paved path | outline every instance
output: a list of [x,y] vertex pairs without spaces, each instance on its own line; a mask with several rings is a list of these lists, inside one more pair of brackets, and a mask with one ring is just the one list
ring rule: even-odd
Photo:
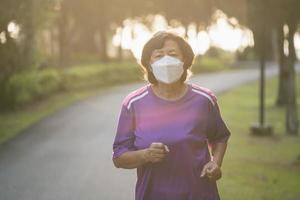
[[[113,138],[115,133],[116,123],[122,99],[131,91],[143,85],[143,83],[113,87],[104,91],[97,96],[74,104],[50,116],[33,126],[17,137],[4,145],[0,146],[0,200],[123,200],[131,200],[134,196],[135,178],[136,170],[115,169],[111,160]],[[191,81],[211,89],[217,93],[231,89],[236,86],[252,81],[257,80],[259,73],[258,69],[254,68],[221,73],[207,74],[195,76]],[[276,68],[271,68],[267,70],[268,77],[276,74]]]

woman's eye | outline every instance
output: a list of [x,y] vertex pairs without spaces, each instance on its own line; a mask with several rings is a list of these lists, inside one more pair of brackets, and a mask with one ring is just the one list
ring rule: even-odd
[[170,54],[170,56],[177,57],[179,55],[175,54]]

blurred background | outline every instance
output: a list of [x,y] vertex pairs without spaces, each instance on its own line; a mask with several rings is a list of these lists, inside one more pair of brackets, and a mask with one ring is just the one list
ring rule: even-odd
[[[5,160],[12,146],[19,148],[14,140],[22,140],[15,136],[26,131],[38,135],[42,131],[33,131],[33,127],[44,119],[80,100],[95,98],[92,102],[98,102],[97,106],[109,107],[115,109],[112,113],[114,120],[117,115],[120,101],[126,93],[136,86],[120,90],[109,89],[126,84],[141,84],[143,77],[139,64],[142,48],[149,38],[157,31],[169,29],[184,37],[191,45],[196,55],[192,70],[195,76],[211,77],[210,80],[231,81],[226,79],[217,79],[217,75],[231,73],[233,78],[244,80],[236,83],[237,89],[220,90],[220,102],[226,120],[233,133],[232,146],[228,151],[224,166],[224,178],[220,184],[220,190],[225,199],[300,199],[300,140],[298,135],[299,119],[299,103],[300,85],[298,73],[300,53],[300,1],[294,0],[152,0],[145,1],[133,0],[15,0],[0,0],[0,148],[0,171],[3,170],[0,188],[4,189],[14,185],[20,177],[10,180],[4,173],[15,173],[5,170],[15,165],[15,162]],[[250,126],[258,121],[263,128],[267,120],[275,132],[270,137],[255,137],[249,134]],[[267,80],[259,81],[258,71],[262,68],[276,70]],[[95,97],[106,97],[114,102],[108,91],[120,94],[116,103]],[[258,72],[251,84],[243,84],[252,71]],[[108,122],[111,131],[109,138],[113,137],[113,129],[115,121]],[[100,199],[116,199],[101,192]],[[15,191],[5,194],[2,199],[8,199]],[[98,113],[100,117],[107,117],[103,110]],[[107,148],[111,148],[110,144],[111,140],[106,140]],[[243,70],[242,75],[234,73]],[[65,122],[61,127],[69,126]],[[49,126],[45,126],[40,130],[45,130]],[[24,168],[19,168],[21,175]],[[32,181],[28,177],[23,179]],[[110,173],[122,173],[114,171]]]
[[[236,61],[250,61],[255,60],[254,47],[259,35],[260,23],[265,27],[266,40],[265,45],[267,49],[266,60],[278,62],[287,57],[289,49],[289,39],[294,41],[294,46],[291,53],[300,56],[300,36],[297,30],[299,18],[299,3],[295,1],[236,1],[232,0],[224,1],[197,0],[183,1],[139,1],[135,0],[123,1],[114,0],[110,1],[92,0],[83,1],[79,0],[28,0],[24,1],[14,0],[1,0],[0,61],[1,70],[0,83],[1,98],[0,103],[2,109],[13,107],[30,102],[34,99],[62,89],[73,87],[76,79],[76,85],[87,81],[100,83],[103,79],[99,77],[116,67],[122,68],[121,70],[127,71],[136,66],[136,61],[140,58],[141,50],[146,41],[157,31],[169,28],[173,29],[188,40],[197,56],[196,65],[202,60],[205,70],[213,70],[217,67],[222,68],[223,64],[230,66]],[[19,87],[24,92],[17,94],[13,89]],[[120,81],[118,76],[113,82]],[[38,80],[42,85],[33,83]],[[195,72],[200,69],[195,65]],[[122,77],[130,79],[134,77]],[[38,86],[43,88],[33,88]],[[115,65],[111,63],[119,63]]]

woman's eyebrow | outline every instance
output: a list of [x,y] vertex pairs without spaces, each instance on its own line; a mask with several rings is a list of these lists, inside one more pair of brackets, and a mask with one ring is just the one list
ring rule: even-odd
[[[153,53],[157,54],[155,53],[161,53],[164,51],[161,49],[157,49],[153,51]],[[168,49],[167,52],[170,53],[174,52],[177,53],[177,50],[175,49]]]
[[174,49],[170,49],[170,50],[167,51],[170,52],[176,52],[174,53],[178,52]]
[[159,49],[156,49],[152,52],[155,53],[161,53],[163,51]]

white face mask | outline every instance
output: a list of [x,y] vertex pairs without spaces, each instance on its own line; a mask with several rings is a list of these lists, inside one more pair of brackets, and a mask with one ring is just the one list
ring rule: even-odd
[[164,56],[158,60],[151,64],[153,74],[157,80],[168,84],[173,83],[179,80],[182,75],[184,71],[183,67],[184,63],[178,59],[174,57],[166,55],[167,56]]

